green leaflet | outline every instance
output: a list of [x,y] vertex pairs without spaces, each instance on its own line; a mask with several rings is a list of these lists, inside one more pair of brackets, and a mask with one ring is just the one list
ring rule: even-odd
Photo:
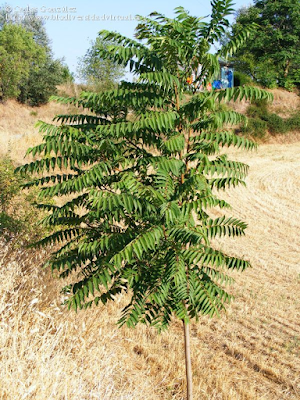
[[185,143],[185,139],[183,134],[174,134],[176,135],[172,136],[168,139],[163,142],[163,149],[165,149],[166,153],[170,153],[170,154],[174,153],[178,153],[181,151],[183,151]]

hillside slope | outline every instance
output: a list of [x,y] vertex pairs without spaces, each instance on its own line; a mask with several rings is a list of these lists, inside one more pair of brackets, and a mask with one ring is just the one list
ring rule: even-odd
[[[51,123],[54,116],[58,114],[66,114],[71,112],[75,113],[79,111],[75,107],[59,104],[52,102],[46,105],[39,107],[31,107],[20,104],[13,100],[9,100],[6,104],[0,104],[0,157],[9,152],[12,160],[19,164],[24,161],[24,155],[29,146],[33,146],[41,142],[41,138],[35,125],[38,120],[42,120],[46,122]],[[271,91],[274,97],[274,101],[269,107],[270,112],[274,112],[283,117],[288,117],[294,112],[300,109],[300,96],[294,93],[291,93],[281,89],[275,89]],[[276,137],[269,137],[265,138],[270,142],[288,142],[300,140],[300,132],[294,132],[290,134],[279,135]],[[242,102],[230,103],[230,107],[238,112],[245,113],[249,105],[249,101],[240,101]],[[60,87],[61,93],[68,93],[68,95],[73,96],[75,92],[67,87]]]
[[[268,91],[272,93],[273,97],[273,101],[268,108],[270,112],[276,113],[282,117],[285,118],[289,116],[294,112],[300,109],[300,96],[295,93],[287,91],[283,89],[269,89]],[[230,106],[235,110],[244,114],[250,102],[244,100],[239,102],[230,102]]]
[[38,120],[42,120],[46,122],[51,123],[54,116],[58,114],[62,114],[72,112],[72,107],[51,102],[45,105],[38,107],[31,107],[19,103],[14,100],[9,100],[4,104],[0,104],[0,157],[3,156],[9,152],[11,159],[17,163],[22,163],[24,160],[24,156],[28,147],[33,146],[41,142],[41,137],[35,125]]

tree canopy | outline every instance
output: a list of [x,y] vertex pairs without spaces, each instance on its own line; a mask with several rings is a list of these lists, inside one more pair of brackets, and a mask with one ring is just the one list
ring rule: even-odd
[[125,69],[109,59],[101,59],[100,53],[102,49],[107,49],[107,47],[113,43],[98,36],[95,41],[91,41],[91,47],[87,51],[85,55],[79,59],[78,68],[78,73],[80,80],[95,90],[104,90],[113,88],[124,74]]
[[254,0],[254,5],[247,8],[240,9],[237,15],[236,22],[232,27],[232,36],[236,35],[243,30],[244,26],[250,23],[256,23],[258,26],[251,38],[247,41],[247,45],[241,47],[233,58],[235,63],[236,69],[249,75],[256,81],[266,86],[273,86],[277,85],[289,88],[293,84],[300,85],[300,2],[291,0]]
[[40,63],[44,62],[46,55],[46,51],[33,40],[33,35],[20,25],[5,24],[0,31],[0,99],[3,101],[10,97],[17,97],[20,93],[20,83],[24,80],[28,79],[31,70],[35,70]]
[[11,98],[17,98],[20,102],[32,105],[40,105],[48,102],[50,96],[56,93],[56,86],[67,79],[71,78],[71,74],[68,68],[62,60],[55,60],[52,53],[49,39],[47,35],[43,21],[39,19],[36,12],[26,12],[22,17],[15,15],[11,7],[5,5],[0,8],[0,54],[1,62],[0,79],[1,91],[0,95],[2,101]]

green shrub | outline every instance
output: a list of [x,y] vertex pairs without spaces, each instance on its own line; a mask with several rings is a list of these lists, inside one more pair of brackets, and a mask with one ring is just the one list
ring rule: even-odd
[[290,92],[292,92],[295,88],[296,86],[292,80],[287,79],[286,81],[285,79],[284,85],[283,85],[285,89],[289,91]]
[[251,104],[255,106],[261,110],[263,112],[267,112],[269,103],[268,100],[264,99],[258,99],[260,100],[252,101]]
[[289,118],[287,122],[289,126],[289,130],[299,130],[300,132],[300,115],[299,113]]
[[296,130],[300,130],[300,116],[299,112],[289,118],[283,118],[276,114],[268,112],[268,103],[264,100],[260,100],[253,103],[248,107],[247,111],[247,115],[249,119],[247,126],[242,128],[241,131],[245,134],[250,135],[254,137],[260,138],[264,137],[267,131],[271,134],[282,134],[291,131]]
[[266,134],[267,132],[267,123],[264,121],[258,118],[250,118],[249,117],[247,126],[241,128],[242,133],[253,137],[262,139]]
[[272,134],[276,134],[285,133],[289,130],[289,125],[287,121],[276,114],[274,113],[266,113],[262,118],[267,124],[268,131]]
[[263,113],[260,108],[259,108],[255,105],[250,105],[247,110],[247,114],[248,118],[261,118],[261,117]]
[[19,245],[27,243],[35,238],[38,239],[41,235],[45,233],[45,228],[36,224],[35,222],[42,214],[31,204],[37,201],[37,188],[29,189],[31,190],[22,191],[22,184],[24,183],[24,179],[18,174],[14,172],[15,167],[9,157],[6,157],[0,160],[0,237],[6,240],[18,239],[17,241]]
[[18,97],[19,102],[27,104],[31,106],[39,106],[45,104],[49,101],[50,96],[55,95],[57,92],[56,86],[63,83],[63,66],[59,60],[53,60],[48,56],[45,63],[35,68],[31,68],[29,74],[28,78],[21,83],[20,88],[20,93]]
[[9,204],[11,200],[20,190],[21,180],[20,176],[14,174],[14,167],[12,161],[7,157],[0,161],[0,212],[5,213]]
[[234,85],[235,87],[238,86],[248,85],[252,83],[253,82],[251,78],[247,75],[244,73],[239,71],[235,71],[234,74]]

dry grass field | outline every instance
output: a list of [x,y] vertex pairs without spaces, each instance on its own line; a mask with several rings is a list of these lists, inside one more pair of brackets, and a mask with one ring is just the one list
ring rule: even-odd
[[[300,110],[300,96],[296,93],[292,93],[287,91],[283,89],[273,89],[268,91],[273,94],[273,102],[268,106],[268,110],[273,113],[277,114],[283,118],[287,118],[296,111]],[[245,113],[247,108],[250,104],[249,101],[244,100],[237,102],[232,101],[229,103],[231,108],[238,112]]]
[[[300,200],[300,142],[295,135],[293,143],[276,143],[260,145],[258,152],[228,151],[233,159],[238,159],[250,164],[247,186],[230,190],[223,195],[233,206],[232,214],[249,222],[245,238],[220,240],[218,245],[233,255],[243,256],[252,261],[252,268],[234,275],[236,282],[231,288],[236,298],[220,318],[203,318],[191,327],[191,337],[195,400],[271,400],[300,399]],[[35,400],[130,400],[185,399],[185,379],[182,326],[175,320],[168,331],[158,335],[154,329],[140,326],[133,330],[126,328],[118,329],[116,323],[126,299],[120,296],[113,304],[75,313],[61,307],[62,297],[59,290],[63,282],[53,280],[49,271],[40,269],[40,265],[47,255],[45,251],[41,252],[13,250],[2,242],[0,251],[0,399],[7,400],[31,399]],[[14,159],[19,162],[17,154]]]
[[[73,106],[64,105],[53,102],[37,107],[31,107],[21,104],[14,100],[9,100],[4,105],[0,103],[0,157],[9,153],[12,160],[17,163],[23,163],[25,153],[28,148],[41,142],[41,136],[35,126],[36,122],[40,120],[51,123],[54,116],[58,114],[64,114],[73,112],[78,110]],[[58,95],[73,96],[76,90],[69,85],[65,85],[60,88]]]

